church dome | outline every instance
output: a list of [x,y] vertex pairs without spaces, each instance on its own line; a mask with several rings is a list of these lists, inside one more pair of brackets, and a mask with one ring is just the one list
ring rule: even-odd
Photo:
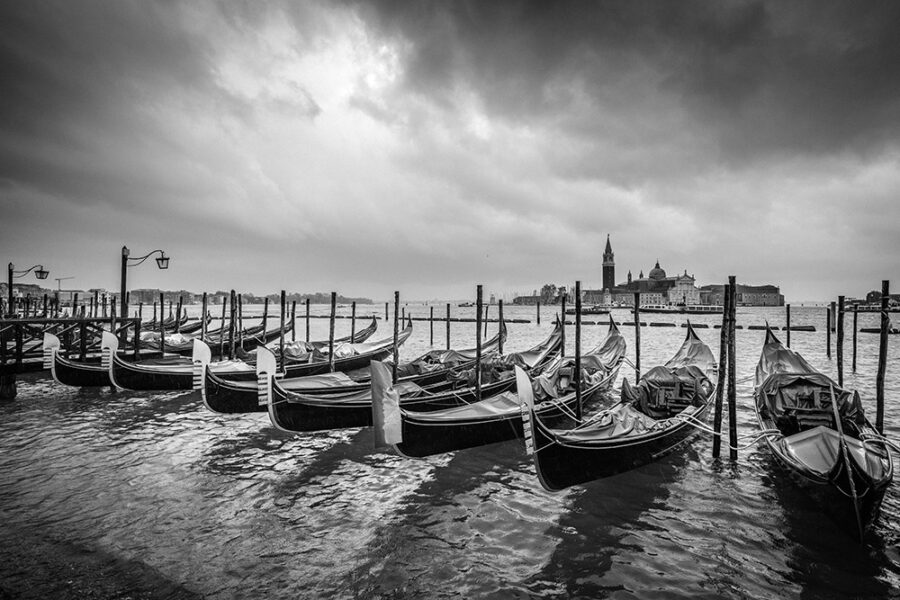
[[648,278],[656,280],[666,278],[666,273],[660,266],[658,261],[657,261],[654,268],[649,272]]

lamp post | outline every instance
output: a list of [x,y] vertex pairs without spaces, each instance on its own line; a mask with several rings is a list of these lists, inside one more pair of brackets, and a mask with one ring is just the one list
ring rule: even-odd
[[29,272],[34,271],[37,279],[43,280],[47,278],[50,273],[41,265],[36,265],[24,270],[16,271],[12,262],[8,263],[8,312],[9,316],[14,316],[13,305],[13,278],[21,278],[28,274]]
[[120,301],[120,314],[121,318],[127,318],[127,301],[126,290],[127,268],[140,265],[150,257],[157,253],[160,254],[155,260],[159,269],[167,269],[170,259],[166,256],[164,251],[157,249],[143,256],[135,258],[130,258],[130,250],[123,245],[121,259],[121,278]]

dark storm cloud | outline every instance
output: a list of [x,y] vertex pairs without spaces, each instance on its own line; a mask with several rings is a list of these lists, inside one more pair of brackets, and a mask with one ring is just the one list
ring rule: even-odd
[[[359,5],[360,14],[386,34],[407,41],[405,91],[421,95],[453,111],[453,89],[463,84],[479,96],[491,117],[526,124],[551,125],[583,141],[583,154],[614,154],[623,179],[640,178],[640,172],[676,173],[684,167],[695,171],[697,159],[740,165],[746,161],[765,161],[779,153],[807,155],[878,152],[896,144],[900,117],[900,4],[892,2],[857,3],[675,2],[366,2]],[[599,175],[611,167],[562,159],[559,169],[564,176]]]

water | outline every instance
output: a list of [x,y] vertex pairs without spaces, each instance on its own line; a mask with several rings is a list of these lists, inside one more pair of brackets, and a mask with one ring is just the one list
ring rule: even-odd
[[[20,379],[18,400],[0,405],[0,508],[4,522],[148,564],[167,578],[209,598],[255,597],[528,598],[612,597],[807,598],[896,597],[900,588],[900,484],[890,488],[877,524],[862,547],[822,516],[811,501],[773,470],[774,464],[762,448],[742,449],[738,463],[711,460],[711,437],[700,436],[685,452],[634,471],[555,494],[542,490],[519,441],[413,461],[374,449],[369,428],[288,436],[275,430],[265,414],[222,416],[207,412],[197,393],[118,393],[69,389],[39,375]],[[753,373],[765,332],[745,329],[737,333],[739,435],[756,430],[751,401]],[[817,333],[792,332],[792,346],[823,371],[836,377],[836,361],[825,357],[824,308],[792,307],[792,322],[817,325]],[[858,372],[850,374],[851,336],[845,342],[846,384],[859,389],[873,420],[878,335],[859,334]],[[641,329],[643,369],[666,360],[682,341],[685,329],[646,327]],[[892,337],[886,387],[886,434],[900,439],[898,346]],[[524,349],[545,338],[551,328],[551,309],[543,308],[543,324],[510,324],[507,349]],[[740,308],[737,321],[742,325],[783,324],[783,309]],[[400,358],[411,358],[430,348],[429,323],[419,321]],[[691,320],[711,326],[697,332],[718,355],[720,316],[699,316]],[[474,323],[452,323],[453,347],[474,346]],[[584,348],[600,342],[606,326],[585,325]],[[505,317],[534,319],[535,307],[505,307]],[[312,338],[327,338],[328,320],[311,319]],[[683,323],[686,317],[646,314],[642,321]],[[445,346],[444,323],[435,324],[435,346]],[[876,325],[877,314],[860,314],[860,327]],[[350,320],[337,320],[336,335],[349,334]],[[389,335],[393,325],[381,321],[375,340]],[[633,358],[634,327],[622,327]],[[408,305],[414,316],[428,316],[428,306]],[[305,337],[305,322],[298,316],[297,338]],[[567,328],[569,352],[574,348],[574,327]],[[472,309],[453,308],[454,315],[471,317]],[[615,311],[617,321],[632,320],[628,311]],[[619,377],[633,378],[633,369],[623,366]],[[261,314],[260,307],[247,307],[244,315]],[[359,307],[358,314],[371,314],[372,307]],[[373,310],[383,317],[383,304]]]

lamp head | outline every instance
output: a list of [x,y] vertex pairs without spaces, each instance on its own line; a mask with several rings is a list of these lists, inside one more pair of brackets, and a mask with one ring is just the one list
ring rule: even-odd
[[164,252],[161,252],[161,256],[160,256],[155,259],[157,263],[159,269],[167,269],[169,265],[170,258],[166,256]]

